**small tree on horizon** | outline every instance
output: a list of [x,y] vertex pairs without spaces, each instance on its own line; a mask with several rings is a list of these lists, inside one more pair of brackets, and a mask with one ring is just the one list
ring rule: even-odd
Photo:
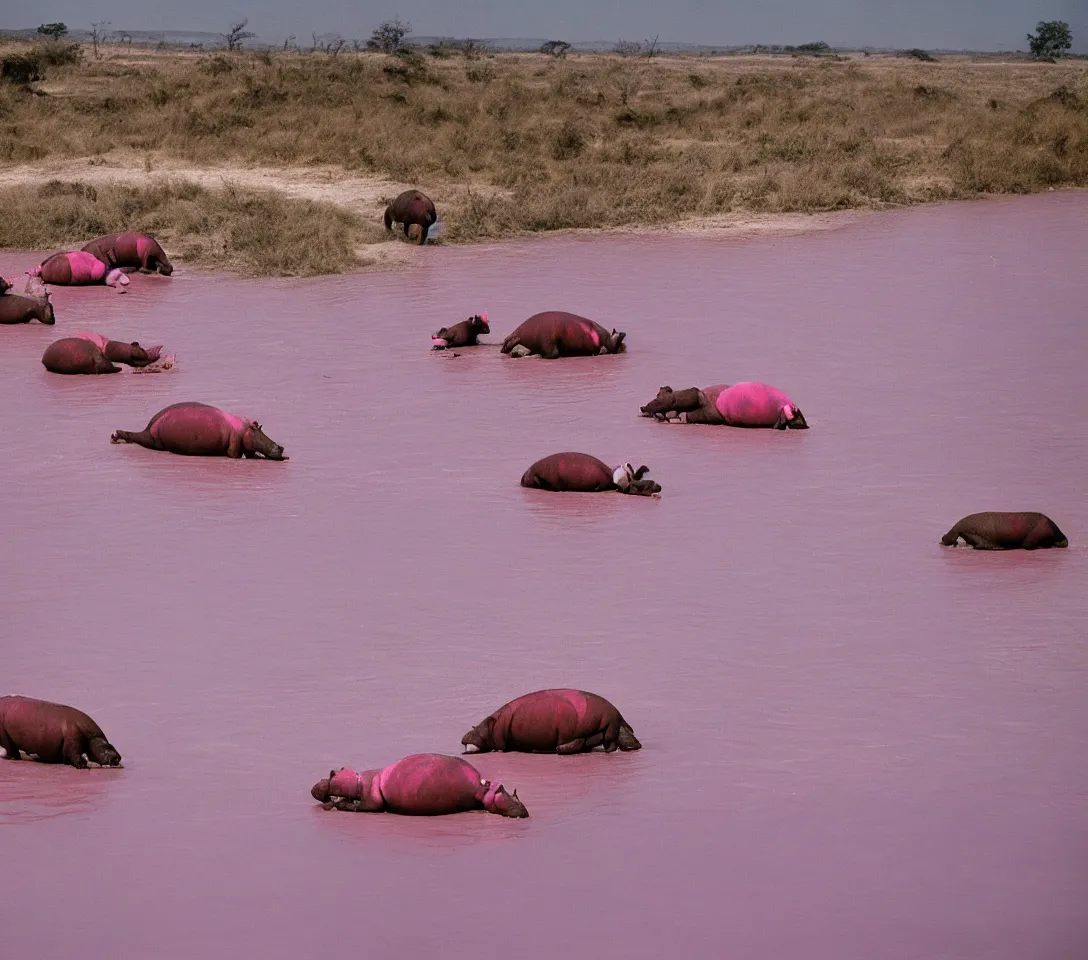
[[99,44],[104,43],[109,33],[108,28],[110,25],[110,21],[92,22],[91,37],[95,60],[99,58]]
[[539,52],[545,54],[558,58],[564,58],[571,48],[571,44],[569,42],[557,40],[546,40],[539,49]]
[[412,27],[411,22],[403,22],[398,19],[385,21],[376,27],[367,43],[367,49],[388,54],[393,54],[399,51],[403,46],[404,38],[411,33]]
[[68,34],[68,27],[62,22],[53,22],[55,23],[42,24],[38,26],[37,33],[54,40],[58,40]]
[[1068,23],[1061,21],[1051,21],[1047,22],[1039,21],[1037,25],[1035,35],[1027,34],[1032,55],[1038,59],[1059,57],[1072,46],[1072,35]]
[[230,30],[226,33],[221,35],[226,43],[228,51],[234,52],[242,49],[243,42],[247,39],[254,38],[257,34],[244,30],[248,23],[248,18],[245,18],[241,21],[231,25]]

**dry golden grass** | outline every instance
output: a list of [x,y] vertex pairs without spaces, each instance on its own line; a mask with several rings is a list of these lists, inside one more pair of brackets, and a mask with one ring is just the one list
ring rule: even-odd
[[930,63],[895,58],[671,57],[648,61],[593,54],[556,60],[537,54],[438,59],[423,55],[194,54],[112,50],[104,59],[51,70],[42,97],[0,83],[0,167],[55,158],[91,157],[124,151],[203,166],[227,164],[293,167],[333,164],[353,176],[371,175],[418,186],[436,198],[445,221],[444,241],[497,238],[535,231],[656,224],[736,212],[805,212],[884,207],[992,193],[1026,193],[1054,186],[1088,186],[1088,61],[1051,64],[959,59]]

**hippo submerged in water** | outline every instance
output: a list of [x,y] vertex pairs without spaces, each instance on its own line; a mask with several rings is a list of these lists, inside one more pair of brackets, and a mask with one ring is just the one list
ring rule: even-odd
[[712,424],[754,428],[797,429],[808,429],[808,425],[799,407],[781,390],[763,383],[745,382],[732,385],[720,384],[700,389],[693,387],[675,392],[670,386],[661,386],[655,399],[641,408],[641,415],[664,420],[680,419],[681,414],[687,423]]
[[180,402],[167,407],[157,413],[142,432],[115,431],[111,437],[113,443],[134,443],[155,450],[161,450],[183,455],[243,457],[283,461],[290,459],[283,454],[283,447],[266,436],[258,423],[250,419],[235,416],[210,405],[194,402]]
[[120,766],[121,755],[107,740],[101,728],[85,713],[69,706],[22,696],[0,696],[0,756],[10,760],[20,760],[20,751],[47,763],[66,763],[78,768],[87,768],[88,760],[103,766]]
[[57,253],[48,258],[39,266],[27,273],[32,276],[39,276],[44,282],[59,285],[84,285],[105,284],[120,290],[130,282],[122,270],[101,260],[89,253],[82,251]]
[[135,367],[145,367],[160,359],[162,345],[143,347],[137,342],[127,343],[109,340],[96,333],[82,333],[56,341],[48,347],[42,357],[42,364],[51,372],[61,374],[104,374],[121,372],[113,363],[122,363]]
[[570,356],[591,356],[624,352],[626,348],[624,341],[626,334],[613,329],[611,333],[603,326],[592,320],[562,311],[548,311],[532,315],[505,339],[500,352],[516,357],[539,356],[548,359]]
[[429,229],[436,223],[438,218],[434,203],[426,196],[418,190],[408,190],[397,196],[387,207],[384,213],[384,223],[387,230],[391,230],[394,223],[402,223],[405,237],[410,237],[410,227],[417,224],[420,229],[419,245],[423,245],[427,239]]
[[974,549],[989,550],[1060,548],[1068,547],[1068,539],[1050,518],[1039,512],[981,512],[963,517],[940,539],[944,546],[954,546],[961,538]]
[[13,282],[5,280],[4,290],[0,295],[0,324],[7,325],[27,323],[36,320],[45,325],[55,325],[54,309],[44,283],[37,276],[30,276],[27,281],[23,295],[12,292]]
[[126,271],[144,270],[170,276],[173,271],[172,265],[158,241],[146,234],[137,232],[129,232],[101,236],[91,241],[82,248],[82,252],[89,253],[101,261]]
[[644,477],[649,468],[644,465],[635,470],[629,462],[613,468],[589,454],[574,452],[563,452],[554,454],[537,461],[526,470],[520,481],[522,487],[554,491],[577,492],[588,492],[619,491],[626,494],[648,496],[661,492],[661,485]]
[[443,349],[478,345],[477,339],[479,335],[491,333],[487,320],[487,313],[473,316],[450,327],[441,328],[432,335],[432,341],[433,349],[439,350]]
[[547,689],[528,694],[505,704],[469,731],[461,740],[466,753],[497,751],[570,754],[590,751],[601,745],[606,752],[639,750],[641,746],[630,726],[611,703],[598,695],[573,689]]
[[525,818],[529,814],[515,792],[508,794],[502,784],[492,784],[473,766],[460,758],[437,754],[417,754],[402,759],[384,768],[358,772],[344,767],[338,772],[330,770],[329,776],[313,786],[310,794],[327,808],[355,812],[386,812],[408,815],[444,815],[479,809],[506,817]]

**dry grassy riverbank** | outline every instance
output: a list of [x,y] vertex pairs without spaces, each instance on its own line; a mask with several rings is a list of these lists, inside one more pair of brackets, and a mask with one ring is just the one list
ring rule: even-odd
[[[0,245],[54,247],[121,226],[150,228],[190,262],[225,262],[246,272],[301,274],[350,268],[361,249],[383,247],[379,216],[384,203],[406,185],[418,186],[436,199],[445,220],[442,242],[493,239],[556,229],[669,225],[737,216],[875,209],[920,202],[1088,184],[1088,61],[1041,64],[956,58],[932,64],[897,58],[663,57],[650,61],[595,54],[556,60],[538,54],[437,58],[426,56],[174,53],[110,48],[102,59],[50,69],[38,95],[0,82]],[[312,236],[321,254],[302,253]]]

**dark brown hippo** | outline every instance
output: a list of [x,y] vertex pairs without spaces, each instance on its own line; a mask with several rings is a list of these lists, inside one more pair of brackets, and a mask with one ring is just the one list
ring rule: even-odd
[[40,295],[21,294],[13,293],[10,289],[0,295],[0,324],[9,325],[27,323],[36,320],[45,325],[55,325],[54,309],[43,284],[38,281],[32,288],[29,283],[27,288],[41,291]]
[[283,448],[265,435],[260,424],[252,420],[235,416],[213,406],[196,402],[181,402],[166,407],[154,416],[142,432],[118,430],[111,435],[111,443],[134,443],[155,450],[161,450],[183,455],[243,457],[284,461],[290,458],[283,455]]
[[426,196],[417,190],[408,190],[397,196],[387,207],[384,214],[384,223],[387,230],[391,230],[394,223],[402,223],[405,237],[410,237],[410,227],[417,224],[420,228],[419,244],[423,245],[426,241],[429,229],[438,219],[434,203]]
[[537,355],[551,360],[563,356],[578,356],[621,353],[627,349],[624,341],[626,334],[614,329],[610,332],[597,322],[564,311],[546,311],[531,316],[506,338],[502,346],[502,353],[518,357]]
[[78,768],[87,768],[88,759],[102,766],[120,766],[121,756],[114,746],[108,742],[101,728],[86,714],[72,707],[33,698],[12,695],[0,698],[0,756],[12,760],[20,760],[20,750],[46,763],[66,763]]
[[956,523],[940,540],[943,545],[954,546],[960,538],[975,549],[992,550],[1025,549],[1030,550],[1054,547],[1063,548],[1068,546],[1068,540],[1053,521],[1044,514],[1036,512],[995,512],[991,511],[968,515]]
[[732,385],[718,384],[701,389],[693,387],[675,392],[670,386],[661,386],[655,399],[641,408],[641,415],[664,420],[680,419],[681,413],[686,423],[726,425],[738,427],[788,429],[809,429],[802,411],[784,392],[764,383],[744,382]]
[[606,752],[639,750],[641,746],[630,726],[611,703],[598,695],[573,689],[546,689],[523,696],[504,705],[468,732],[461,741],[466,753],[497,751],[570,754],[590,751],[601,745]]
[[97,344],[87,339],[73,337],[60,339],[51,344],[44,352],[41,361],[48,371],[59,374],[109,374],[122,372],[112,363]]
[[158,241],[146,234],[138,232],[128,232],[101,236],[91,241],[82,248],[83,252],[89,253],[98,259],[129,272],[136,270],[156,271],[165,276],[170,276],[173,271],[172,265]]
[[450,327],[445,327],[435,332],[432,336],[433,349],[443,349],[478,345],[477,339],[479,335],[491,333],[487,320],[487,313],[473,316]]
[[545,457],[531,465],[522,476],[520,483],[523,487],[554,491],[587,492],[619,491],[626,494],[647,496],[659,493],[662,487],[650,479],[643,479],[649,468],[644,465],[635,470],[629,462],[612,468],[602,461],[588,454],[576,452],[562,452]]
[[122,363],[135,367],[145,367],[159,360],[161,355],[162,345],[156,345],[144,347],[135,341],[129,343],[111,340],[93,332],[84,332],[73,335],[79,338],[93,342],[101,349],[107,359],[115,363]]
[[311,795],[328,809],[356,812],[388,812],[407,815],[444,815],[479,809],[511,818],[526,818],[529,814],[515,792],[508,794],[502,784],[492,784],[472,765],[458,757],[435,754],[417,754],[402,759],[384,768],[357,772],[348,768],[334,771],[311,788]]

